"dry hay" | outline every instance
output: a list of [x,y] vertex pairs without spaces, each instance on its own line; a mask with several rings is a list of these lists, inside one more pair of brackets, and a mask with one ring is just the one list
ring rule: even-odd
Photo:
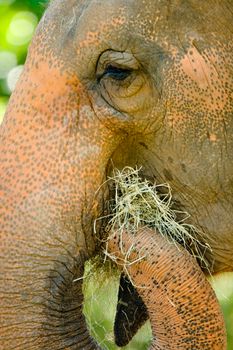
[[[132,244],[128,252],[124,252],[122,236],[124,230],[133,234],[137,232],[139,228],[144,226],[152,228],[168,239],[168,241],[180,248],[180,244],[187,249],[198,261],[202,268],[209,270],[208,262],[205,256],[206,251],[211,249],[208,245],[200,242],[197,237],[200,236],[200,232],[193,226],[187,223],[189,217],[188,213],[179,211],[173,208],[172,194],[169,184],[152,184],[147,180],[142,180],[139,175],[141,169],[134,169],[126,166],[122,171],[115,169],[113,175],[109,180],[112,184],[114,189],[114,198],[110,203],[110,210],[111,214],[107,217],[108,221],[106,231],[118,235],[120,239],[120,248],[125,258],[124,262],[125,270],[127,270],[127,264],[133,264],[129,257],[134,248]],[[116,262],[116,257],[108,251],[108,240],[112,238],[111,233],[106,242],[105,256]],[[145,257],[143,252],[139,252],[137,261]]]

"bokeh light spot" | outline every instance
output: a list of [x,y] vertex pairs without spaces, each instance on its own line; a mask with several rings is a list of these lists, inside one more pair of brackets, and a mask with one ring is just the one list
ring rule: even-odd
[[211,282],[216,294],[218,299],[223,302],[226,302],[231,297],[233,290],[233,273],[224,273],[226,274],[221,274],[221,275],[214,278]]
[[23,70],[24,65],[19,65],[10,70],[9,74],[8,72],[7,80],[7,84],[10,91],[11,93],[14,90],[18,80]]
[[10,51],[0,51],[0,79],[5,79],[7,76],[10,70],[16,66],[17,64],[17,59],[16,54]]
[[0,97],[0,123],[1,125],[4,116],[7,104],[8,99],[4,97]]
[[38,22],[37,16],[30,12],[26,11],[22,11],[18,13],[12,18],[12,19],[9,27],[7,33],[6,37],[8,42],[16,46],[21,46],[27,44],[31,39],[36,26]]
[[3,5],[9,5],[15,2],[15,0],[0,0],[0,6]]

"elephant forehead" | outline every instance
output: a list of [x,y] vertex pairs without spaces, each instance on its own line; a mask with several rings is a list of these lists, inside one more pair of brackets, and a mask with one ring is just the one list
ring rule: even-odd
[[[231,35],[232,11],[227,11],[228,1],[224,0],[220,3],[213,0],[209,0],[204,2],[176,0],[90,0],[53,0],[39,27],[41,46],[47,46],[54,55],[64,62],[65,70],[71,68],[76,71],[82,71],[82,62],[85,66],[84,71],[88,70],[89,66],[95,66],[99,55],[104,51],[110,49],[118,51],[131,51],[136,55],[149,57],[153,58],[161,50],[172,56],[177,55],[177,51],[183,55],[185,51],[190,45],[190,36],[202,40],[202,50],[215,46],[216,35],[220,41],[228,41],[227,36]],[[36,43],[39,47],[39,39]],[[48,49],[45,56],[48,57]]]
[[68,0],[53,0],[51,4],[52,10],[50,16],[54,17],[61,33],[65,36],[72,31],[75,32],[78,28],[78,32],[89,37],[92,32],[92,38],[97,38],[101,40],[103,33],[107,41],[107,35],[117,34],[119,30],[124,31],[127,39],[138,34],[149,40],[156,40],[162,35],[174,36],[175,32],[180,35],[190,30],[195,30],[202,32],[221,31],[223,26],[227,27],[231,20],[228,1],[225,0],[220,3],[213,0],[208,0],[204,2],[198,2],[194,0],[126,0]]
[[[172,42],[172,35],[170,35],[173,21],[178,31],[180,26],[180,21],[175,20],[177,11],[180,7],[176,5],[177,1],[166,1],[168,0],[152,1],[145,0],[137,1],[125,1],[121,0],[113,1],[100,1],[96,0],[88,2],[88,6],[83,7],[83,11],[77,23],[76,36],[77,34],[77,42],[79,47],[98,47],[105,44],[108,48],[110,46],[116,50],[124,50],[130,48],[138,51],[143,43],[154,42],[159,41],[165,48],[168,44],[170,39]],[[80,12],[80,6],[78,3],[73,10]],[[188,21],[186,21],[185,26],[187,28]],[[163,39],[163,43],[161,43],[161,36]],[[187,13],[188,17],[191,16]]]

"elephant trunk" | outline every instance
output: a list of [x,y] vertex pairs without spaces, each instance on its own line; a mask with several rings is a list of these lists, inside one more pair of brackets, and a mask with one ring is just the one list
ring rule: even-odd
[[151,349],[202,349],[221,350],[226,349],[226,332],[223,317],[215,295],[211,287],[194,258],[187,253],[181,246],[175,245],[155,231],[148,228],[139,230],[135,236],[126,232],[122,235],[123,249],[119,241],[119,237],[115,235],[108,243],[107,249],[109,253],[113,255],[130,278],[147,307],[152,328],[153,338]]

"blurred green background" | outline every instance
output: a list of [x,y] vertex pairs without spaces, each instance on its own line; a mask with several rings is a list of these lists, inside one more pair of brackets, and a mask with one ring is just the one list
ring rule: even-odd
[[[15,85],[17,78],[21,72],[26,56],[28,46],[38,22],[46,7],[47,0],[0,0],[0,122],[1,124],[9,97]],[[113,334],[112,330],[117,291],[117,280],[116,276],[112,278],[110,282],[103,278],[101,285],[99,282],[99,277],[96,273],[90,274],[91,268],[87,267],[87,274],[91,276],[88,280],[85,289],[85,310],[92,332],[106,349],[117,349],[113,344]],[[233,350],[233,274],[227,274],[212,281],[214,287],[222,307],[227,325],[228,335],[228,350]],[[132,343],[124,349],[146,349],[150,336],[149,324],[147,324]]]
[[15,80],[20,73],[26,57],[28,45],[31,39],[36,26],[46,6],[46,0],[0,0],[0,122],[1,122],[9,96],[15,84]]

